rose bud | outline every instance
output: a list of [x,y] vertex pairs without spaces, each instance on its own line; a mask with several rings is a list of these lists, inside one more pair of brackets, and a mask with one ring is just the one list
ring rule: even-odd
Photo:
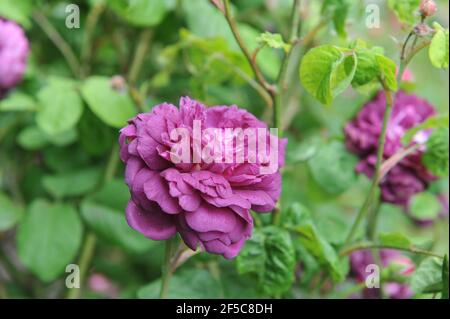
[[419,10],[421,14],[424,18],[433,16],[437,11],[437,7],[436,3],[432,0],[423,0],[420,5],[420,9]]

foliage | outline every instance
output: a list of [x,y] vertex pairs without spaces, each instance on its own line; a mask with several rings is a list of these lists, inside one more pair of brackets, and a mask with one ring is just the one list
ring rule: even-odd
[[[0,0],[0,17],[15,21],[23,27],[30,42],[30,54],[24,80],[12,90],[0,96],[0,297],[19,298],[85,297],[90,298],[158,298],[167,270],[161,272],[164,250],[162,243],[150,240],[128,226],[125,212],[130,195],[122,177],[125,170],[119,160],[118,131],[133,117],[164,101],[177,105],[180,96],[189,95],[209,105],[239,105],[269,124],[279,125],[288,141],[281,202],[274,213],[264,214],[252,212],[255,229],[234,261],[182,247],[175,251],[177,260],[166,296],[170,298],[313,298],[354,297],[350,294],[341,295],[345,286],[351,291],[361,290],[350,268],[349,251],[371,248],[375,252],[382,248],[396,249],[415,262],[416,269],[408,282],[417,297],[448,296],[448,215],[444,217],[441,197],[448,197],[449,141],[448,116],[448,29],[442,26],[448,19],[448,1],[440,1],[438,15],[421,22],[418,12],[419,0],[389,0],[381,9],[381,27],[375,31],[366,27],[365,2],[344,0],[301,1],[298,10],[293,9],[298,1],[230,1],[230,12],[240,36],[233,34],[227,19],[223,0],[79,0],[81,28],[66,28],[66,1],[22,1]],[[424,191],[415,195],[406,208],[376,202],[378,188],[375,184],[373,199],[368,179],[355,173],[358,160],[345,146],[343,128],[365,102],[380,89],[393,93],[404,89],[413,90],[436,106],[436,114],[403,133],[401,151],[416,146],[417,136],[426,136],[419,146],[422,164],[438,179]],[[69,263],[82,267],[81,289],[75,291],[64,286]],[[349,242],[357,213],[366,200],[367,214]],[[89,279],[98,274],[104,276],[112,289],[101,291]],[[423,22],[430,28],[429,34],[415,38],[414,27]],[[408,85],[397,74],[404,66],[415,75]],[[401,46],[411,31],[404,53],[410,60],[401,59]],[[427,54],[413,52],[422,45]],[[393,278],[398,283],[405,283],[404,278]],[[420,227],[433,221],[433,227]]]

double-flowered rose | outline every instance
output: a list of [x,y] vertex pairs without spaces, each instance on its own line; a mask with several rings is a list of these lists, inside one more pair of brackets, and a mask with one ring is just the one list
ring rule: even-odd
[[[356,168],[357,172],[363,173],[369,177],[373,176],[375,168],[378,146],[378,141],[381,133],[386,105],[385,94],[381,90],[372,100],[365,104],[357,116],[345,127],[346,143],[348,149],[358,156],[360,160]],[[408,156],[389,172],[381,182],[381,195],[383,201],[400,205],[406,206],[414,195],[425,190],[435,178],[422,163],[422,156],[425,149],[423,147],[414,153]],[[408,130],[422,123],[428,118],[435,115],[435,110],[431,104],[415,95],[400,91],[396,94],[391,117],[388,123],[386,142],[383,156],[386,160],[403,148],[402,139]],[[431,132],[427,131],[421,131],[412,138],[414,143],[425,143]]]
[[[383,272],[383,270],[389,270],[390,276],[395,277],[401,282],[390,281],[383,283],[382,289],[386,296],[393,299],[407,299],[413,296],[412,291],[408,283],[408,281],[415,269],[414,263],[407,257],[395,250],[383,249],[379,251],[363,250],[354,252],[350,255],[351,273],[354,278],[360,282],[367,282],[368,276],[373,275],[374,274],[372,265],[376,265],[373,254],[379,254],[379,259],[381,263],[379,266],[379,273]],[[364,289],[363,294],[364,297],[374,299],[382,297],[380,288],[374,287]]]
[[[264,135],[265,146],[269,148],[276,140],[276,169],[271,173],[264,172],[268,161],[250,160],[250,152],[240,153],[242,147],[246,148],[250,145],[249,138],[240,143],[222,138],[218,143],[222,146],[228,142],[235,160],[238,153],[243,154],[244,161],[226,161],[223,153],[215,154],[214,161],[180,161],[176,146],[180,143],[180,139],[187,137],[190,160],[197,155],[202,158],[202,149],[208,145],[208,135],[202,136],[195,142],[196,127],[200,126],[202,130],[212,129],[222,131],[233,129],[267,129],[267,125],[248,112],[235,106],[220,106],[208,107],[185,96],[180,101],[180,107],[165,103],[155,106],[151,112],[140,114],[129,121],[129,125],[122,129],[120,134],[121,158],[126,165],[125,180],[130,189],[131,197],[126,212],[126,218],[131,227],[153,240],[166,240],[179,233],[186,244],[195,251],[199,246],[208,252],[222,255],[226,258],[232,258],[236,256],[244,243],[252,234],[253,222],[250,210],[257,212],[269,212],[273,210],[280,195],[281,187],[281,179],[279,168],[283,165],[286,140],[280,140],[269,132]],[[184,137],[174,133],[181,131],[186,133]]]
[[28,41],[22,28],[14,22],[0,18],[0,97],[6,93],[10,89],[17,85],[21,80],[26,69],[28,55],[29,53],[29,46]]

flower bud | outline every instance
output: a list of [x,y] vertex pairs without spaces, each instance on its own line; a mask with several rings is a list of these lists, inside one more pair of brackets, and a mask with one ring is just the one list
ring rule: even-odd
[[436,3],[432,0],[423,0],[420,5],[420,9],[419,9],[421,14],[424,18],[432,16],[437,12],[437,7]]
[[125,91],[126,87],[126,81],[123,76],[119,75],[114,75],[110,80],[110,84],[111,88],[115,91],[121,92]]
[[414,28],[414,33],[419,37],[423,37],[427,36],[432,33],[433,30],[426,24],[424,23],[418,23]]

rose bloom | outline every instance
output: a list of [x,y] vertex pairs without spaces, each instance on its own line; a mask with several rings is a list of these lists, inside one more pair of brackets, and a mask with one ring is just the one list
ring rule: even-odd
[[[380,254],[381,265],[379,270],[380,274],[386,268],[392,268],[395,274],[405,278],[405,280],[415,271],[415,265],[411,260],[397,251],[388,249],[383,249],[379,251],[374,251],[374,254]],[[376,264],[373,257],[371,250],[362,250],[354,252],[350,255],[351,274],[358,282],[365,282],[368,276],[372,274],[373,270],[367,270],[368,265]],[[408,284],[404,283],[391,282],[383,283],[383,290],[387,297],[394,299],[406,299],[412,297],[413,294]],[[381,297],[381,292],[379,288],[367,288],[363,290],[363,298],[375,299]]]
[[[235,106],[216,106],[208,108],[195,100],[185,97],[180,99],[180,109],[171,104],[165,103],[155,106],[151,112],[138,115],[129,121],[129,125],[122,129],[120,134],[121,158],[126,165],[125,180],[130,189],[131,199],[126,210],[126,217],[130,226],[153,240],[166,240],[179,233],[187,246],[194,250],[199,247],[208,252],[222,255],[226,258],[232,258],[236,256],[244,243],[252,234],[253,222],[250,210],[261,213],[273,211],[281,191],[281,177],[278,169],[274,174],[260,174],[261,163],[187,163],[174,163],[171,159],[171,148],[177,141],[171,138],[171,131],[176,128],[183,128],[192,133],[194,120],[200,120],[202,128],[267,128],[267,125],[248,112]],[[284,164],[284,151],[287,141],[283,139],[278,142],[278,168]]]
[[[381,133],[384,113],[386,106],[385,94],[382,90],[370,101],[366,103],[357,115],[345,128],[346,144],[348,149],[358,156],[360,160],[356,168],[357,173],[362,173],[369,177],[373,177],[376,160],[378,145],[378,141]],[[412,196],[425,190],[435,178],[425,167],[422,163],[423,148],[404,159],[395,167],[391,170],[381,182],[381,198],[385,202],[406,206]],[[415,95],[400,91],[395,96],[392,114],[388,124],[385,148],[383,156],[385,160],[392,156],[403,147],[401,140],[407,131],[416,126],[435,114],[435,110],[431,104]],[[430,132],[422,131],[414,135],[413,142],[424,143],[428,138]]]
[[29,50],[29,46],[28,41],[22,28],[14,22],[0,18],[0,97],[6,93],[10,89],[17,85],[21,80],[25,72]]

